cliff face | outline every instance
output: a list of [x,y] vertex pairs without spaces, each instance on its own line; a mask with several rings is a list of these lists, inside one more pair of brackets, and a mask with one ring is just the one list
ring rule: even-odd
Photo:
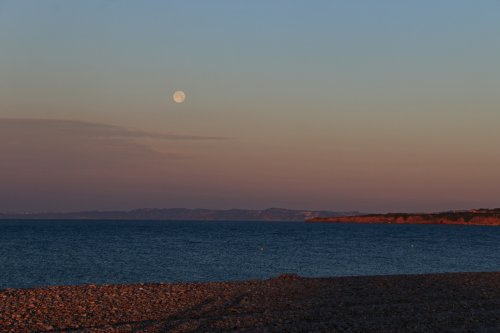
[[460,212],[449,212],[429,214],[406,214],[402,213],[376,214],[356,216],[326,217],[318,217],[306,220],[309,222],[344,223],[391,224],[446,224],[469,225],[485,225],[496,226],[500,225],[500,209],[487,210],[483,209],[479,210],[472,210]]

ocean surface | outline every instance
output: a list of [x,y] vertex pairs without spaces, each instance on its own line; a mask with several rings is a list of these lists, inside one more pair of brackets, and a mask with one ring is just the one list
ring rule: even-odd
[[484,227],[429,225],[366,225],[344,224],[311,224],[296,222],[206,222],[179,221],[171,222],[147,221],[0,221],[0,289],[62,285],[160,282],[214,281],[271,278],[283,273],[294,273],[309,277],[361,275],[401,274],[472,271],[500,271],[500,227]]

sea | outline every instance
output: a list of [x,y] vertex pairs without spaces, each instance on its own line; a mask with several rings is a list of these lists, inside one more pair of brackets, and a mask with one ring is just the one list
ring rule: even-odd
[[300,222],[181,221],[48,221],[5,221],[0,221],[0,289],[13,288],[28,288],[61,285],[221,281],[272,278],[285,273],[292,273],[307,277],[317,277],[465,272],[500,271],[500,227],[448,225],[336,224],[312,224]]

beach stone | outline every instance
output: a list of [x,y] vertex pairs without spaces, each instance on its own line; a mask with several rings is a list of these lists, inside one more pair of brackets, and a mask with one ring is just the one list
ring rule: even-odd
[[15,332],[99,332],[142,332],[146,333],[175,332],[399,332],[500,332],[500,273],[455,273],[444,274],[392,276],[319,278],[304,278],[294,274],[283,274],[273,279],[249,281],[172,284],[102,285],[71,286],[30,289],[12,289],[0,291],[0,333]]

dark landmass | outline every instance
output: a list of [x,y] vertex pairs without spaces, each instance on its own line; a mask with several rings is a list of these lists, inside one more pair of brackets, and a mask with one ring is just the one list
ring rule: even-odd
[[55,287],[36,289],[14,289],[0,291],[0,332],[77,332],[81,333],[96,332],[282,332],[426,332],[500,332],[500,273],[456,273],[448,274],[323,278],[303,278],[292,275],[284,275],[274,279],[259,281],[177,284],[96,285]]
[[67,220],[76,219],[103,220],[231,220],[254,221],[303,221],[310,218],[328,216],[342,216],[359,214],[359,212],[342,212],[326,211],[304,210],[294,210],[278,208],[273,208],[261,210],[234,209],[226,210],[194,209],[174,208],[168,209],[140,209],[128,211],[96,211],[41,213],[16,213],[10,214],[4,213],[0,213],[0,219],[22,219],[26,220],[41,219],[56,219]]
[[424,214],[393,213],[385,214],[376,214],[349,216],[315,217],[307,220],[307,222],[345,223],[389,224],[443,224],[466,225],[475,225],[500,226],[500,209],[474,209],[466,211],[458,211]]

